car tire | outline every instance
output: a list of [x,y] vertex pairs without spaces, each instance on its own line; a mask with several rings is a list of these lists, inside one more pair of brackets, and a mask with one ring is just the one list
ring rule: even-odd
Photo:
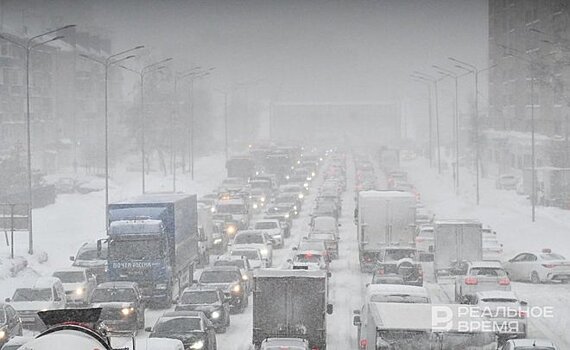
[[536,284],[540,284],[541,282],[540,278],[537,272],[535,271],[534,270],[531,274],[530,279],[531,283]]
[[231,319],[229,311],[228,314],[226,316],[226,325],[224,326],[229,327],[231,323]]

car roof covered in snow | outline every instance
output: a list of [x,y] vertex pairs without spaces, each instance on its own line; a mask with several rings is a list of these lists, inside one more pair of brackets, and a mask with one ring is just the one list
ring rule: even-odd
[[61,283],[60,279],[55,277],[39,277],[34,284],[33,288],[52,288],[53,284],[57,283]]
[[119,201],[112,203],[113,204],[139,204],[162,203],[169,203],[176,202],[185,198],[194,196],[196,195],[192,195],[181,193],[146,193],[146,194],[139,196]]
[[480,227],[482,226],[480,222],[478,220],[470,219],[438,219],[433,222],[434,226],[441,225],[449,225],[456,224],[454,225],[461,224],[467,224],[476,225]]
[[370,284],[366,290],[366,295],[368,300],[373,295],[382,295],[405,294],[412,295],[414,296],[429,297],[429,293],[427,292],[426,288],[418,286],[404,285],[373,284]]
[[359,193],[359,197],[362,198],[412,198],[416,199],[414,195],[408,192],[402,191],[395,191],[387,190],[383,191],[375,190],[370,190],[366,191],[360,191]]
[[272,269],[262,269],[254,271],[254,277],[269,278],[281,278],[288,277],[311,278],[326,278],[326,272],[321,270],[294,270]]
[[502,269],[502,266],[500,262],[496,261],[474,261],[469,263],[471,268],[495,268]]

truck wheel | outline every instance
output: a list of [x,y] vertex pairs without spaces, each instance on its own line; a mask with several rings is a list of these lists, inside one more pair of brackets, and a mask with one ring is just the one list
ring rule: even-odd
[[534,270],[531,274],[530,279],[533,284],[540,284],[541,282],[540,278],[537,272],[535,271]]

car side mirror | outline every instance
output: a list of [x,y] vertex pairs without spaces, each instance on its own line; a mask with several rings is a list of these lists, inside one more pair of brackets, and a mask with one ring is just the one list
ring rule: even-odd
[[361,324],[361,320],[360,315],[355,315],[353,318],[353,325],[356,326],[360,326]]
[[342,227],[342,224],[340,223],[339,222],[338,227]]
[[520,305],[523,306],[528,306],[528,302],[526,301],[520,301]]
[[7,302],[7,303],[11,301],[11,298],[5,298],[5,302]]
[[55,296],[54,299],[54,301],[58,301],[56,302],[62,301],[61,297],[57,296]]
[[74,256],[70,256],[69,259],[71,261],[75,261],[75,257]]
[[366,287],[370,286],[370,283],[366,283],[365,287],[366,285]]
[[328,278],[332,277],[332,273],[331,272],[327,272],[327,277],[330,277]]
[[298,247],[294,246],[291,248],[293,251],[297,251],[298,249]]
[[152,327],[147,327],[143,330],[145,330],[145,332],[152,332]]
[[326,309],[327,314],[331,315],[333,312],[333,305],[331,304],[327,304],[327,311]]

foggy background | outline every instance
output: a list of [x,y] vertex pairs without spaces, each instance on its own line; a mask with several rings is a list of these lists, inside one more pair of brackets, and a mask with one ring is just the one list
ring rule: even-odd
[[26,1],[2,0],[2,25],[14,27],[23,25],[33,26],[34,16],[51,12],[60,18],[62,23],[73,23],[83,27],[94,27],[109,34],[114,49],[142,44],[151,49],[154,56],[175,57],[175,66],[183,67],[195,63],[216,67],[216,73],[210,80],[212,85],[227,86],[233,83],[260,79],[264,80],[250,89],[250,99],[284,101],[371,101],[401,99],[411,86],[408,76],[412,70],[431,66],[432,61],[445,63],[447,56],[462,57],[475,64],[485,65],[487,54],[487,1],[455,0],[426,1],[422,0],[351,1],[163,1],[141,0],[103,1],[74,0]]

